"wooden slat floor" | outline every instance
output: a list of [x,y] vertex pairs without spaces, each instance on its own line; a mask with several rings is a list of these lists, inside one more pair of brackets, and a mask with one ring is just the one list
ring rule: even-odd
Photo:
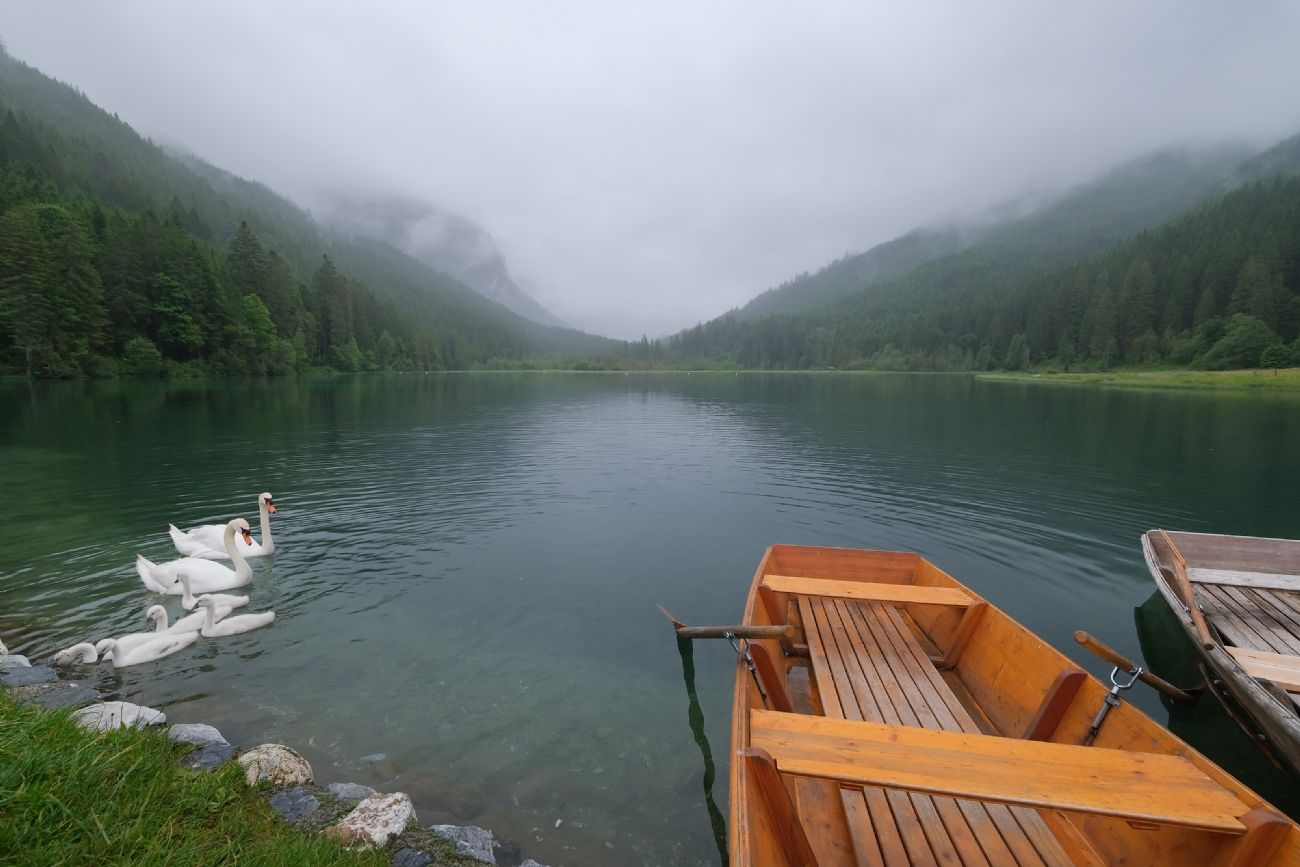
[[[930,660],[893,605],[801,596],[799,604],[815,677],[826,717],[831,717],[978,734],[982,732]],[[859,864],[874,867],[961,865],[968,867],[1069,867],[1072,863],[1035,810],[884,789],[841,787],[840,792]]]
[[1300,656],[1300,593],[1283,590],[1213,584],[1196,584],[1197,592],[1204,613],[1214,626],[1235,645],[1247,649],[1296,656]]

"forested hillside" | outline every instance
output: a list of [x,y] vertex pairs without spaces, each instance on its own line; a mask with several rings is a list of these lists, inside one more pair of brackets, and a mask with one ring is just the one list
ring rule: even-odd
[[266,189],[194,160],[180,162],[89,102],[84,95],[5,55],[0,58],[0,368],[46,376],[185,373],[260,374],[319,368],[346,370],[463,368],[486,364],[519,364],[538,355],[605,351],[611,342],[574,331],[535,325],[386,245],[327,235],[306,214]]
[[1238,185],[1256,177],[1254,163],[1242,164],[1251,152],[1243,147],[1222,147],[1203,151],[1165,150],[1121,165],[1098,180],[1070,190],[1036,207],[1013,204],[1002,206],[979,221],[941,228],[918,229],[857,255],[848,255],[812,274],[805,273],[753,299],[736,312],[742,320],[772,313],[798,312],[829,303],[904,274],[924,264],[940,260],[925,272],[925,280],[958,280],[978,274],[985,282],[1009,283],[1036,271],[1067,264],[1164,222],[1223,190],[1225,184]]
[[808,312],[744,320],[732,314],[678,334],[665,346],[667,362],[779,369],[817,367],[937,370],[958,369],[1022,368],[1051,359],[1071,369],[1167,363],[1219,368],[1291,363],[1300,320],[1300,183],[1285,176],[1295,171],[1296,140],[1291,140],[1245,165],[1237,176],[1266,177],[1226,194],[1157,229],[1064,268],[1027,273],[1014,280],[1006,279],[1006,245],[988,244],[916,268],[902,276]]

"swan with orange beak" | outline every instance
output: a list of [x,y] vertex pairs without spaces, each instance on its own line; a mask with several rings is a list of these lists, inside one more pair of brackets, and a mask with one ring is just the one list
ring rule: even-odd
[[243,518],[236,518],[227,524],[223,533],[224,548],[235,565],[234,569],[207,559],[187,557],[156,565],[138,554],[136,565],[137,571],[146,588],[156,593],[172,595],[184,595],[185,589],[178,579],[180,572],[187,572],[194,594],[211,593],[243,586],[251,581],[253,572],[236,546],[236,534],[240,535],[248,543],[252,542],[249,525]]

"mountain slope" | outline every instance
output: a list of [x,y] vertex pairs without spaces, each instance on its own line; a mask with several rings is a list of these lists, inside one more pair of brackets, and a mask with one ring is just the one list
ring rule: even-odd
[[[1227,147],[1207,151],[1163,150],[1120,166],[1099,180],[1074,188],[1023,216],[972,225],[916,230],[858,255],[843,258],[812,275],[803,275],[755,298],[735,313],[741,320],[772,313],[807,310],[902,275],[926,263],[941,259],[947,263],[928,278],[946,280],[967,268],[982,273],[981,282],[1014,281],[1033,270],[1054,267],[1085,256],[1164,221],[1222,190],[1239,172],[1250,152],[1243,148]],[[961,253],[978,247],[985,248],[962,259]],[[995,247],[1001,251],[991,259],[987,252]]]
[[481,363],[497,358],[520,360],[536,354],[598,352],[612,345],[609,341],[569,329],[542,326],[511,311],[389,245],[361,243],[319,227],[307,213],[258,183],[246,181],[193,158],[178,159],[136,134],[128,125],[97,107],[74,88],[51,79],[14,58],[0,55],[0,103],[38,130],[60,137],[62,181],[128,213],[175,211],[186,229],[197,239],[224,246],[244,221],[265,246],[285,260],[299,282],[306,284],[328,255],[347,276],[361,279],[378,300],[408,312],[420,329],[438,333],[446,347],[457,347],[458,366]]
[[[1054,358],[1061,366],[1103,370],[1118,362],[1139,365],[1192,363],[1208,367],[1300,363],[1300,185],[1296,170],[1296,139],[1290,139],[1228,172],[1228,178],[1255,177],[1255,181],[1214,197],[1173,220],[1062,267],[1038,268],[1042,258],[1022,239],[994,241],[921,265],[898,277],[811,310],[752,319],[726,316],[678,334],[666,346],[667,363],[721,365],[765,368],[852,367],[886,369],[1019,369]],[[1084,230],[1098,224],[1086,210],[1071,220]],[[1049,235],[1041,247],[1059,250],[1062,244]]]
[[517,284],[490,234],[468,218],[447,212],[427,203],[397,198],[377,198],[333,197],[312,208],[327,222],[344,231],[383,241],[437,270],[449,274],[482,295],[535,322],[563,327],[564,323],[548,311]]

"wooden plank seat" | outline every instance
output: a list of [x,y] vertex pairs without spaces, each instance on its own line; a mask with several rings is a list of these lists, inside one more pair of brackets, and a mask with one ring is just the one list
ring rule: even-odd
[[775,592],[796,595],[851,599],[861,601],[872,601],[896,604],[930,604],[969,608],[975,601],[971,596],[958,588],[936,587],[899,584],[828,580],[789,576],[770,575],[764,577],[763,584]]
[[[982,732],[892,605],[803,595],[797,597],[814,674],[825,717],[973,734]],[[858,864],[874,867],[908,867],[912,865],[964,864],[968,867],[1069,867],[1072,863],[1045,822],[1034,809],[865,785],[844,784],[839,789]]]
[[1275,682],[1284,689],[1290,691],[1300,691],[1300,657],[1289,655],[1258,651],[1235,647],[1225,648],[1250,676]]
[[755,709],[750,713],[751,746],[768,751],[782,773],[976,800],[1079,812],[1242,835],[1247,828],[1238,820],[1249,808],[1183,757],[1123,751],[820,717]]

